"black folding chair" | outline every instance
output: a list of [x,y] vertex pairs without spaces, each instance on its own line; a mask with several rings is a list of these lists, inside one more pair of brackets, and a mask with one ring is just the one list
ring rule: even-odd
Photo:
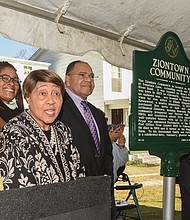
[[[144,185],[140,183],[131,184],[130,180],[127,174],[123,173],[122,173],[118,179],[118,181],[122,181],[123,183],[119,185],[118,186],[116,182],[115,190],[121,190],[125,192],[126,192],[126,199],[124,200],[115,200],[116,209],[117,213],[117,219],[126,219],[130,218],[131,219],[135,219],[142,220],[142,216],[140,210],[138,199],[136,194],[136,190],[142,187]],[[130,214],[129,209],[136,209],[137,213],[137,217],[132,216],[128,215]],[[130,202],[129,200],[130,198]]]

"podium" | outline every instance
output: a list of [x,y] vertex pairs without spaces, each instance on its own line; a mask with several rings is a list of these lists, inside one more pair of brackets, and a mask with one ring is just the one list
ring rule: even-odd
[[63,183],[50,184],[42,186],[29,187],[25,188],[17,189],[13,189],[5,191],[0,191],[0,220],[34,220],[32,219],[40,220],[94,220],[111,220],[111,181],[110,177],[106,176],[97,176],[95,177],[90,177],[80,178],[76,180]]

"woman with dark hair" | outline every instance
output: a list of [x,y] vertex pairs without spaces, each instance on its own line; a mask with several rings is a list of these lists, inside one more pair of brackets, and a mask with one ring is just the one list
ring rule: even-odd
[[22,95],[20,83],[20,81],[16,72],[17,71],[13,65],[5,61],[1,62],[0,63],[0,131],[4,124],[6,123],[12,118],[21,113],[24,109]]
[[64,90],[64,84],[61,78],[56,74],[48,70],[35,70],[28,75],[24,81],[23,86],[23,94],[28,104],[29,108],[19,115],[10,120],[3,128],[0,137],[0,173],[2,177],[3,183],[5,189],[20,188],[38,185],[44,185],[50,183],[66,182],[67,181],[74,180],[78,177],[85,176],[84,167],[81,166],[79,153],[73,142],[72,134],[69,127],[68,127],[56,119],[60,111],[63,102]]

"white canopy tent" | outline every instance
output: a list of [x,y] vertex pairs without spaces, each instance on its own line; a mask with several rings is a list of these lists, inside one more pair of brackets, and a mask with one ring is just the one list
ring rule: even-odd
[[101,53],[107,61],[114,65],[126,68],[132,68],[132,52],[134,49],[149,50],[153,49],[162,35],[168,31],[173,31],[179,36],[184,46],[186,53],[190,58],[190,8],[188,0],[175,1],[169,0],[150,1],[150,0],[82,0],[10,0],[0,0],[0,33],[9,39],[44,49],[78,55],[82,55],[89,51],[96,51]]

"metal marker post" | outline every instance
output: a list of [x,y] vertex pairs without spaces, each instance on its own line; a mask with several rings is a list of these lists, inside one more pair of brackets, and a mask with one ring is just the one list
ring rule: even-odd
[[158,153],[154,152],[150,152],[151,154],[159,156],[161,159],[161,168],[160,173],[163,177],[163,205],[162,220],[174,220],[175,212],[175,190],[176,176],[180,175],[179,174],[179,158],[184,154],[181,152],[166,152],[162,153],[160,152]]
[[174,220],[175,201],[175,186],[176,178],[174,177],[164,177],[163,180],[163,212],[162,219],[165,220]]

